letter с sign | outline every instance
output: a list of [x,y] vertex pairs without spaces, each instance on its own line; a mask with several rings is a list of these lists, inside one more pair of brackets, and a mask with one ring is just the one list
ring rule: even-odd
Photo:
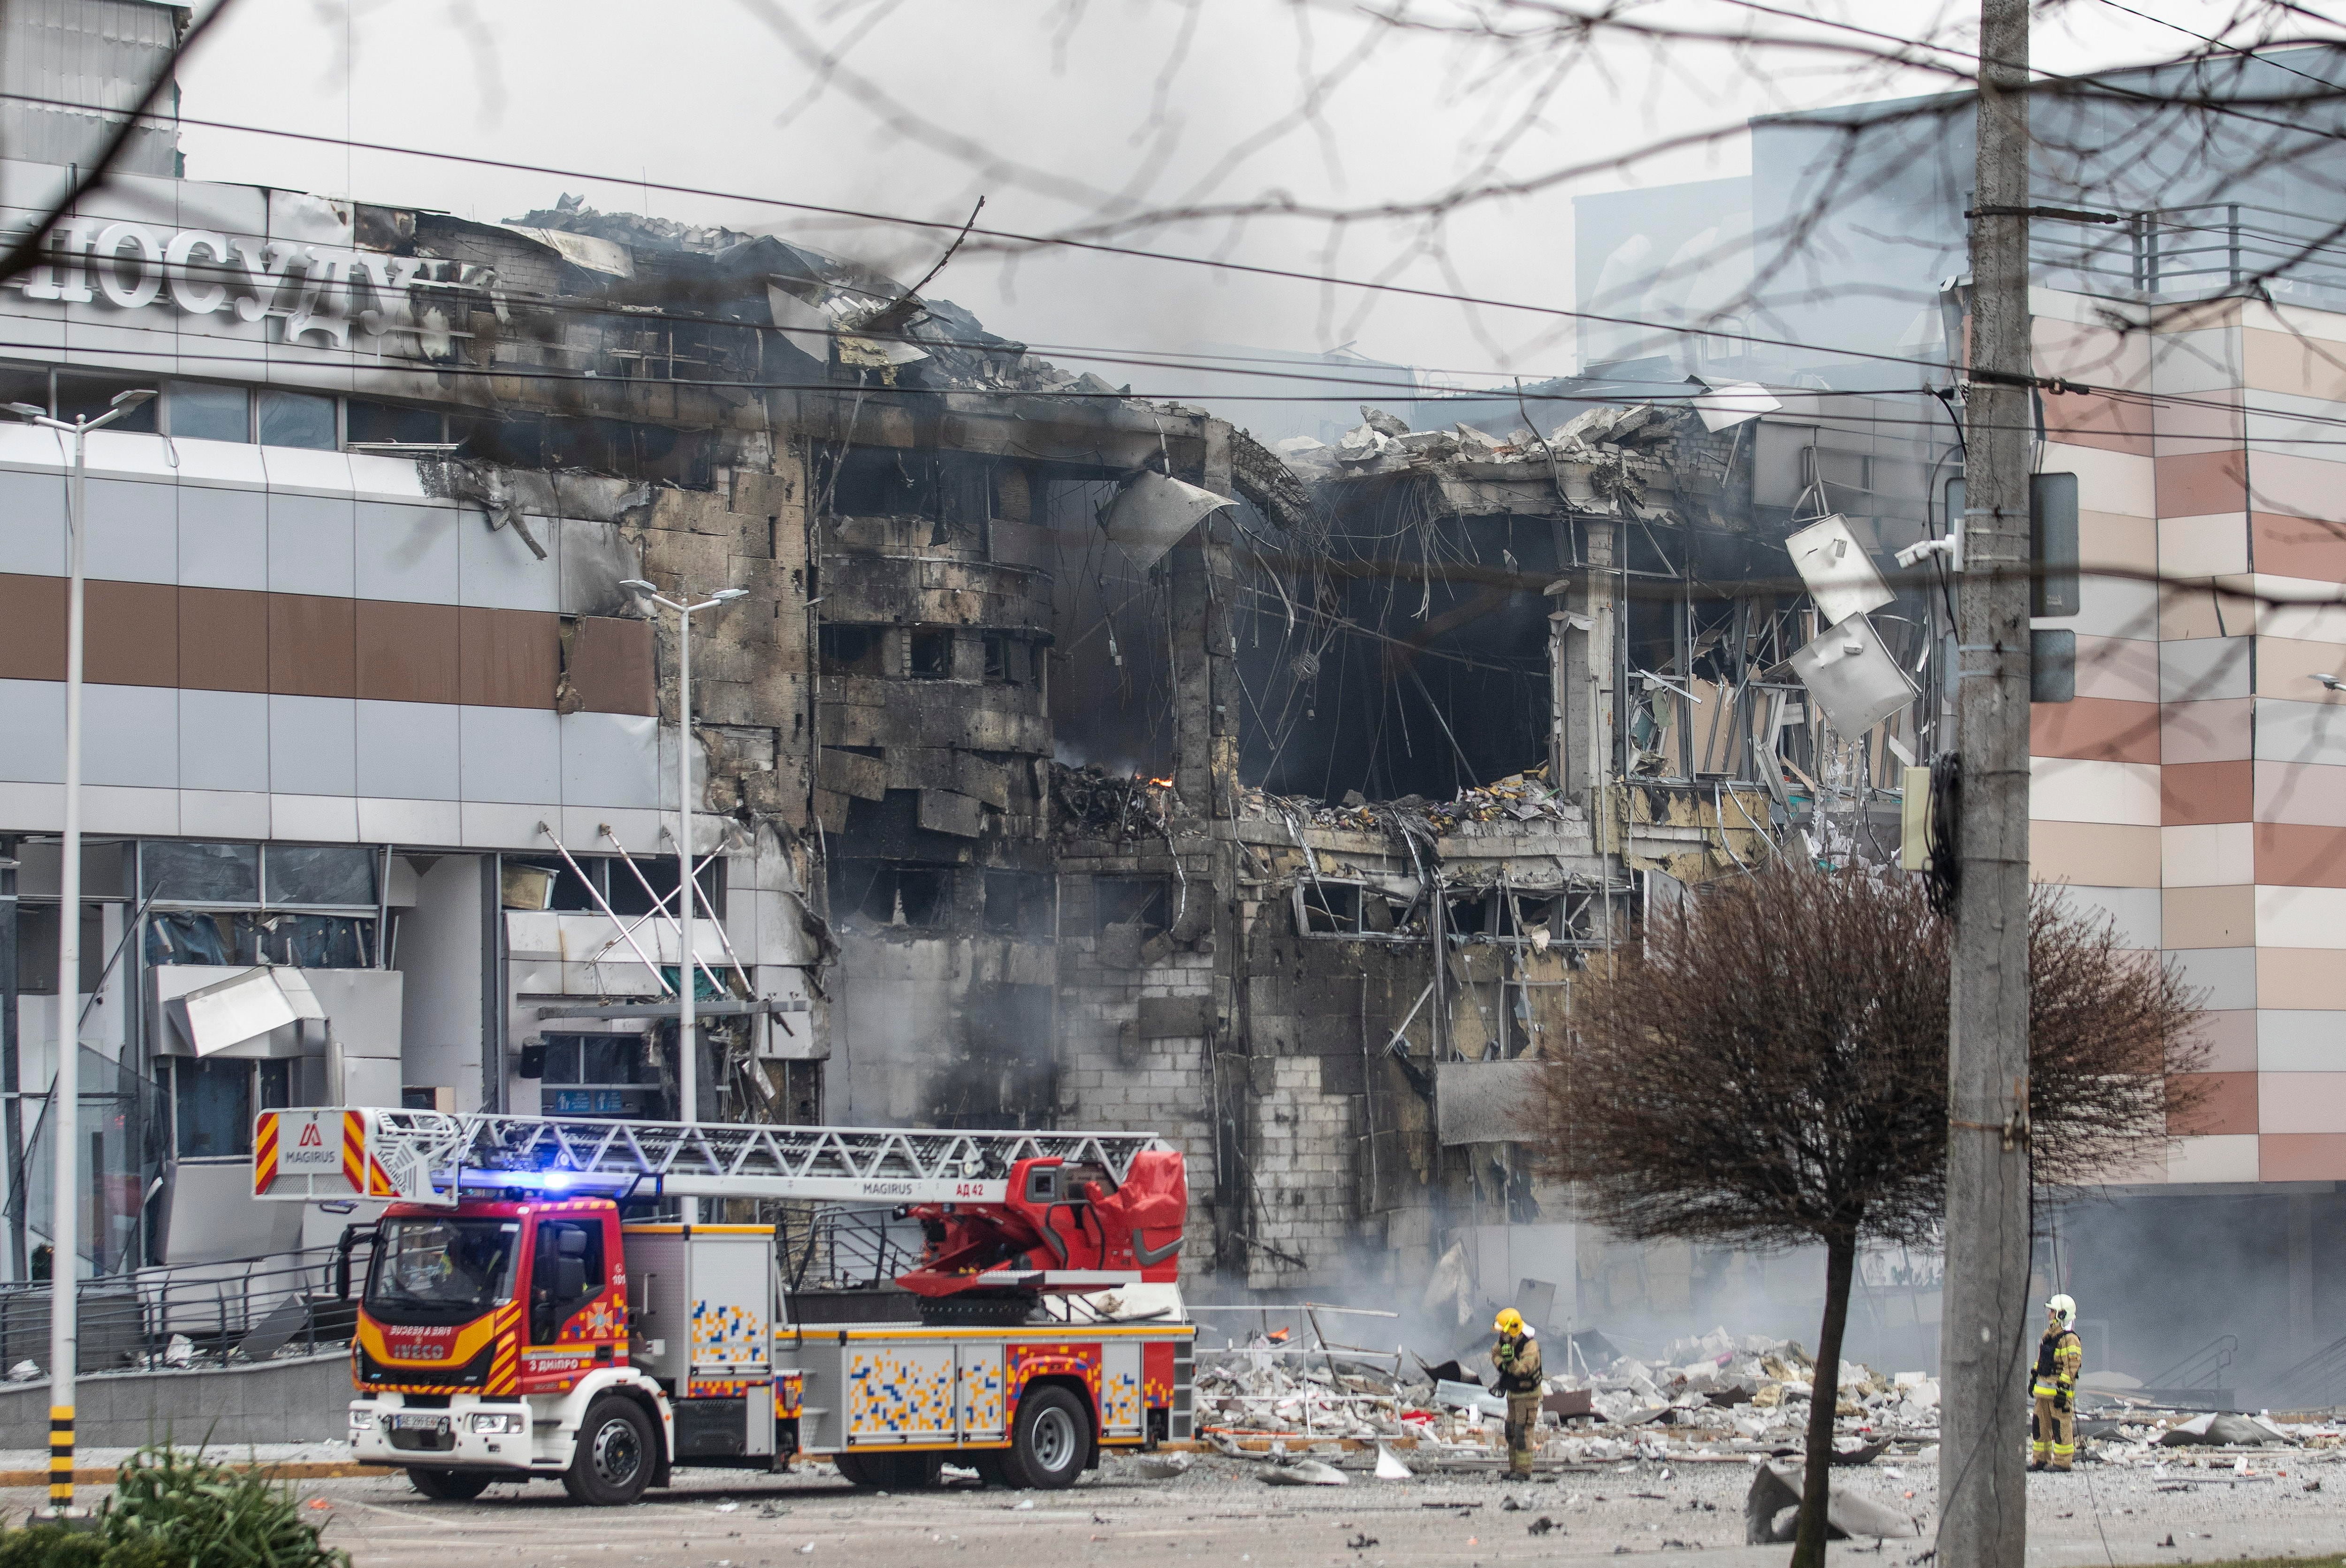
[[[407,336],[407,344],[372,343],[369,348],[437,360],[453,359],[453,351],[428,352],[423,336],[430,333],[433,350],[449,351],[446,290],[477,291],[494,274],[450,261],[194,229],[166,231],[138,222],[75,219],[53,229],[43,260],[9,282],[29,300],[111,306],[133,311],[163,305],[187,314],[256,324],[272,317],[283,321],[282,341],[299,342],[314,335],[320,345],[349,349],[353,330],[369,341]],[[442,293],[442,301],[417,311],[417,289]]]

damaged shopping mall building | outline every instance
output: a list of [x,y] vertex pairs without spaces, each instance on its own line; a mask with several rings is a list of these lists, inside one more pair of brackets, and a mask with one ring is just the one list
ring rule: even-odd
[[[51,222],[39,262],[6,290],[5,398],[67,419],[156,392],[87,441],[87,668],[80,995],[56,997],[67,448],[33,424],[0,425],[7,570],[0,575],[0,839],[8,850],[7,1087],[45,1084],[66,1013],[110,1107],[87,1230],[99,1273],[280,1254],[326,1242],[341,1222],[242,1196],[255,1110],[340,1102],[601,1115],[907,1125],[1147,1126],[1184,1145],[1196,1199],[1186,1268],[1259,1288],[1411,1277],[1472,1227],[1539,1227],[1565,1268],[1563,1216],[1508,1139],[1508,1105],[1566,1013],[1572,972],[1664,890],[1770,853],[1789,801],[1740,738],[1763,732],[1817,774],[1781,689],[1736,688],[1698,738],[1671,704],[1799,646],[1791,619],[1754,610],[1728,648],[1688,597],[1627,592],[1693,556],[1749,575],[1785,530],[1750,499],[1752,438],[1680,408],[1535,400],[1562,439],[1371,428],[1352,447],[1282,454],[1212,413],[1050,365],[938,297],[789,239],[555,202],[504,220],[180,178],[165,121],[129,165]],[[700,1023],[680,1058],[677,759],[689,758]],[[72,166],[0,163],[0,205],[21,229],[61,205]],[[622,585],[641,578],[668,596],[742,595],[694,616],[692,724],[679,727],[678,621]],[[140,25],[158,66],[180,23],[168,8],[91,0],[87,26]],[[31,1272],[45,1207],[12,1192],[12,1275]],[[46,1131],[19,1115],[10,1143],[38,1170]]]
[[[67,449],[32,425],[0,425],[0,1088],[38,1092],[67,1015],[109,1110],[85,1235],[102,1275],[285,1254],[332,1241],[342,1219],[244,1197],[256,1109],[334,1104],[851,1125],[1145,1127],[1184,1147],[1193,1205],[1182,1267],[1198,1282],[1282,1292],[1370,1285],[1484,1299],[1552,1287],[1546,1323],[1671,1324],[1776,1294],[1812,1323],[1810,1268],[1582,1235],[1523,1145],[1517,1114],[1567,1029],[1575,977],[1656,910],[1768,860],[1893,860],[1906,763],[1929,757],[1951,699],[1930,585],[1896,572],[1895,552],[1944,535],[1961,455],[1935,399],[1713,364],[1616,367],[1494,396],[1390,395],[1313,435],[1249,433],[1209,410],[1052,364],[924,289],[788,239],[555,201],[505,220],[181,177],[163,119],[118,176],[51,222],[40,263],[1,293],[5,397],[67,418],[158,392],[88,443],[88,651],[79,995],[57,997]],[[2202,431],[2188,462],[2124,402],[2047,400],[2057,550],[2039,647],[2040,871],[2114,910],[2144,951],[2236,947],[2267,974],[2268,936],[2200,940],[2250,907],[2161,894],[2160,855],[2208,881],[2253,822],[2245,741],[2161,759],[2187,722],[2320,725],[2334,709],[2293,687],[2270,721],[2236,651],[2282,634],[2089,569],[2103,560],[2220,575],[2250,546],[2244,478]],[[2038,327],[2048,370],[2156,388],[2216,352],[2249,392],[2288,374],[2266,307],[2218,300],[2184,319],[2137,290],[2045,291]],[[2324,1142],[2249,1157],[2231,1122],[2188,1140],[2168,1174],[2186,1187],[2336,1182]],[[74,178],[64,155],[0,163],[0,206],[17,230],[42,223]],[[1870,1278],[1875,1335],[1935,1339],[1928,1271]],[[185,15],[130,0],[76,0],[66,29],[130,28],[159,65]],[[2295,468],[2290,513],[2259,535],[2329,584],[2346,570],[2285,524],[2324,514]],[[641,579],[668,596],[742,593],[692,617],[692,711],[682,723],[678,620],[624,585]],[[11,1182],[9,1278],[27,1278],[46,1200]],[[9,1098],[10,1170],[39,1169],[42,1129]],[[680,895],[679,812],[704,867]],[[66,148],[78,125],[56,124],[10,146]],[[2346,338],[2328,312],[2300,311],[2288,330]],[[2187,842],[2169,811],[2239,831]],[[709,916],[681,952],[679,896]],[[701,1018],[679,1043],[680,984]]]

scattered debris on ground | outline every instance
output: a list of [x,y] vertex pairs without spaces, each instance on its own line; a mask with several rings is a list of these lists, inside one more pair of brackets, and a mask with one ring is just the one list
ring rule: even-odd
[[[1288,1452],[1313,1450],[1384,1480],[1499,1463],[1504,1402],[1483,1384],[1473,1352],[1440,1360],[1311,1343],[1281,1332],[1198,1351],[1195,1400],[1202,1438],[1226,1456],[1293,1469]],[[1652,1360],[1615,1353],[1600,1336],[1584,1336],[1566,1357],[1573,1370],[1545,1380],[1539,1459],[1549,1469],[1632,1461],[1701,1463],[1800,1460],[1817,1381],[1814,1361],[1798,1342],[1719,1330],[1672,1343]],[[2164,1410],[2087,1396],[2105,1414],[2081,1423],[2080,1458],[2086,1462],[2219,1471],[2227,1481],[2276,1474],[2271,1451],[2346,1446],[2346,1427],[2325,1412],[2317,1418]],[[1921,1371],[1884,1372],[1843,1360],[1835,1400],[1835,1469],[1935,1461],[1941,1392],[1935,1377]]]

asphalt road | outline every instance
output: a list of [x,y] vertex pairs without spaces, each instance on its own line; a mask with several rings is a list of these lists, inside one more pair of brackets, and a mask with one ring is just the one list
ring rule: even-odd
[[[916,1563],[1012,1563],[1023,1568],[1102,1563],[1211,1563],[1217,1568],[1338,1564],[1373,1568],[1648,1559],[1658,1568],[1780,1568],[1790,1549],[1743,1545],[1741,1501],[1749,1473],[1739,1465],[1633,1465],[1514,1484],[1479,1476],[1380,1482],[1357,1473],[1345,1488],[1273,1488],[1256,1480],[1259,1467],[1206,1458],[1177,1480],[1141,1480],[1119,1460],[1065,1492],[1017,1492],[964,1486],[899,1495],[856,1492],[820,1464],[788,1477],[685,1471],[678,1485],[627,1510],[577,1509],[554,1483],[495,1487],[473,1503],[428,1502],[399,1477],[299,1482],[307,1506],[359,1568],[408,1568],[458,1549],[466,1568],[529,1564],[536,1568],[787,1568],[827,1561],[903,1568]],[[2032,1563],[2058,1568],[2072,1564],[2206,1563],[2249,1555],[2311,1555],[2346,1551],[2346,1465],[2302,1454],[2270,1461],[2255,1478],[2168,1475],[2109,1467],[2031,1478]],[[1911,1563],[1929,1543],[1931,1478],[1855,1471],[1851,1484],[1920,1518],[1924,1538],[1832,1547],[1853,1568]],[[19,1518],[38,1494],[17,1490],[0,1498]]]

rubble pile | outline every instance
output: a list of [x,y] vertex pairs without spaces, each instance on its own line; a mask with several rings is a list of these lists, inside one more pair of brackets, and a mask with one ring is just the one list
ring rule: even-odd
[[[1596,1461],[1691,1453],[1737,1454],[1796,1450],[1803,1440],[1816,1379],[1813,1362],[1795,1341],[1728,1334],[1724,1329],[1673,1343],[1653,1362],[1625,1356],[1584,1370],[1576,1354],[1571,1373],[1552,1367],[1544,1388],[1550,1432],[1542,1453],[1551,1459]],[[1388,1441],[1485,1449],[1498,1439],[1504,1402],[1476,1381],[1474,1369],[1454,1361],[1396,1373],[1334,1353],[1303,1352],[1260,1336],[1244,1347],[1200,1352],[1195,1395],[1202,1430],[1227,1441],[1250,1435]],[[1891,1444],[1934,1445],[1938,1435],[1939,1389],[1935,1379],[1923,1372],[1882,1373],[1843,1360],[1836,1411],[1837,1445],[1850,1454],[1882,1451]]]
[[1096,764],[1076,768],[1055,762],[1051,766],[1052,795],[1065,826],[1076,832],[1121,841],[1137,837],[1161,839],[1168,833],[1169,820],[1181,810],[1171,779],[1113,774]]
[[1459,462],[1491,464],[1570,463],[1588,469],[1582,483],[1598,494],[1611,487],[1606,482],[1658,455],[1658,449],[1684,436],[1702,436],[1702,421],[1689,409],[1640,404],[1587,408],[1545,435],[1520,426],[1503,438],[1463,423],[1440,430],[1413,431],[1405,420],[1380,409],[1362,406],[1363,422],[1331,445],[1310,437],[1290,437],[1276,443],[1277,453],[1306,482],[1362,474],[1402,472],[1425,464]]
[[1250,817],[1277,817],[1339,830],[1372,834],[1413,832],[1423,840],[1448,836],[1466,823],[1502,824],[1536,820],[1577,821],[1580,814],[1549,787],[1546,764],[1461,791],[1453,801],[1433,801],[1413,793],[1389,801],[1369,801],[1353,790],[1338,805],[1323,805],[1305,798],[1275,796],[1258,788],[1246,791],[1240,810]]

